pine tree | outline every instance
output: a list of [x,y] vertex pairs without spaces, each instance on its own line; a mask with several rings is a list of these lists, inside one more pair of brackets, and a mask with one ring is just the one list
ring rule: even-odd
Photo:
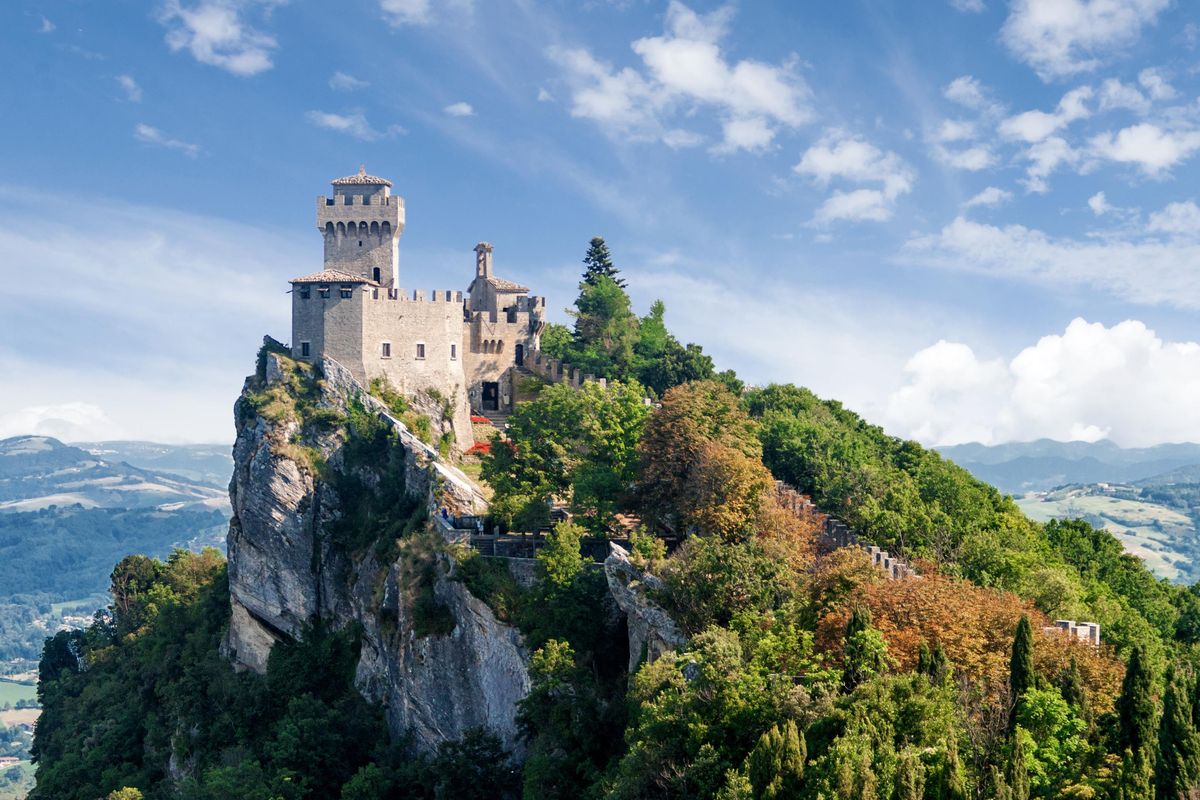
[[1156,796],[1160,800],[1172,800],[1187,795],[1200,776],[1200,740],[1192,721],[1192,711],[1187,693],[1180,685],[1173,668],[1168,671],[1163,699],[1163,709],[1159,727],[1158,754],[1154,772]]
[[1027,615],[1022,615],[1015,632],[1010,662],[1010,676],[1009,680],[1011,708],[1009,723],[1010,731],[1015,729],[1019,704],[1024,694],[1034,685],[1035,677],[1033,662],[1032,628]]
[[924,768],[918,756],[910,749],[907,749],[900,754],[896,783],[896,791],[894,797],[898,800],[922,800],[925,794],[925,779]]
[[1153,784],[1153,775],[1147,758],[1135,756],[1128,748],[1124,753],[1116,779],[1114,795],[1115,800],[1150,800],[1154,797]]
[[588,250],[583,260],[585,267],[583,275],[583,283],[594,285],[600,276],[611,278],[621,289],[626,287],[625,281],[619,277],[619,271],[614,265],[604,239],[600,237],[593,237],[590,242]]
[[938,791],[934,796],[946,800],[966,800],[967,794],[966,785],[962,766],[959,755],[956,737],[951,733],[947,740],[945,756],[940,776]]
[[1029,800],[1030,790],[1022,733],[1023,729],[1017,728],[1014,732],[1009,762],[1007,772],[1007,784],[1012,800]]
[[797,796],[800,790],[806,756],[805,738],[799,732],[795,722],[789,719],[781,732],[778,725],[763,733],[747,758],[747,770],[749,781],[752,787],[754,800],[783,800]]
[[1130,752],[1133,759],[1147,766],[1152,765],[1155,742],[1155,708],[1152,692],[1152,678],[1143,647],[1137,646],[1133,650],[1127,664],[1120,694],[1116,702],[1118,721],[1117,739],[1119,747]]

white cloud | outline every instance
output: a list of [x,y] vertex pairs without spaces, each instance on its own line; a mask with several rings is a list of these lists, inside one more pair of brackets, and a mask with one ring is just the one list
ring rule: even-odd
[[1044,81],[1093,70],[1139,38],[1142,28],[1155,22],[1159,14],[1170,5],[1170,0],[1014,0],[1008,17],[1001,31],[1001,39],[1015,56],[1032,67]]
[[1043,141],[1052,134],[1076,120],[1088,117],[1090,113],[1085,102],[1093,97],[1093,90],[1085,85],[1070,91],[1064,95],[1053,113],[1049,113],[1038,110],[1027,111],[1005,119],[1000,123],[999,132],[1006,138],[1022,140],[1031,143]]
[[137,140],[145,143],[181,152],[190,158],[197,158],[202,152],[200,146],[167,136],[159,129],[143,123],[135,125],[134,135]]
[[1094,441],[1105,437],[1127,447],[1200,439],[1200,343],[1164,341],[1142,323],[1131,319],[1109,327],[1075,318],[1061,334],[1045,336],[1010,359],[979,357],[967,344],[943,341],[917,352],[906,365],[907,383],[890,396],[886,414],[889,430],[931,444],[944,445],[975,441],[988,444],[1039,438]]
[[331,89],[338,91],[354,91],[364,89],[370,85],[368,81],[362,80],[350,74],[340,71],[336,71],[331,77],[328,82]]
[[1079,162],[1081,155],[1079,151],[1073,148],[1062,137],[1051,137],[1030,146],[1024,155],[1029,164],[1026,171],[1027,176],[1023,183],[1028,191],[1035,193],[1045,193],[1049,188],[1048,178],[1061,164],[1073,165]]
[[947,99],[964,107],[992,114],[1002,113],[1002,106],[990,99],[988,92],[983,86],[979,80],[968,74],[955,79],[943,89],[943,96]]
[[[1200,309],[1200,273],[1193,265],[1200,262],[1200,242],[1181,239],[1164,240],[1132,230],[1100,239],[1057,237],[1021,225],[997,226],[978,223],[959,217],[936,234],[913,238],[905,245],[902,262],[982,274],[1001,279],[1022,281],[1052,288],[1087,287],[1132,303],[1173,306],[1188,309]],[[1152,218],[1151,224],[1168,231],[1173,217],[1181,229],[1185,226],[1189,209],[1168,209]]]
[[1104,191],[1100,191],[1089,198],[1087,202],[1089,207],[1096,216],[1102,216],[1114,210],[1108,202]]
[[340,114],[314,110],[306,112],[305,116],[312,125],[345,134],[364,141],[374,141],[380,138],[380,133],[371,127],[363,112],[359,111],[347,114]]
[[986,7],[982,0],[950,0],[950,4],[958,11],[969,13],[980,13],[986,10]]
[[543,87],[539,87],[537,95],[537,102],[552,102],[554,99],[553,95]]
[[967,208],[982,206],[985,207],[993,207],[1007,202],[1011,200],[1013,196],[1011,192],[993,186],[989,186],[968,200],[963,206]]
[[751,60],[731,61],[719,46],[732,18],[732,7],[726,6],[704,16],[675,0],[667,8],[665,34],[635,40],[631,46],[642,62],[640,70],[629,67],[618,69],[597,59],[586,49],[551,47],[547,55],[562,67],[572,88],[572,116],[594,120],[612,134],[640,140],[662,140],[668,132],[680,129],[669,120],[679,112],[689,115],[704,107],[716,113],[724,137],[713,152],[728,153],[743,150],[760,151],[768,148],[781,128],[794,128],[809,122],[814,116],[809,88],[790,63],[778,66]]
[[128,75],[118,75],[115,80],[125,93],[127,100],[131,102],[141,102],[143,95],[142,89],[133,77]]
[[976,134],[976,127],[974,123],[969,121],[947,119],[942,121],[933,138],[938,142],[949,143],[972,140]]
[[[183,214],[168,208],[128,205],[109,197],[80,197],[91,210],[77,220],[56,220],[53,211],[62,199],[24,187],[0,187],[0,210],[15,224],[0,233],[0,278],[11,291],[5,311],[5,335],[0,343],[0,374],[22,376],[0,392],[0,419],[25,421],[22,426],[53,425],[56,418],[86,429],[85,439],[126,437],[173,441],[232,441],[231,407],[265,332],[285,341],[289,333],[287,279],[308,269],[299,265],[320,261],[320,237],[285,235],[261,224],[241,224],[213,217]],[[53,293],[20,280],[24,264],[37,264],[56,279]]]
[[245,11],[259,4],[270,9],[278,0],[199,0],[187,6],[180,0],[166,0],[160,9],[159,20],[167,29],[166,41],[172,51],[187,50],[199,62],[218,67],[238,76],[251,76],[272,68],[271,53],[278,47],[275,38],[256,30],[244,20]]
[[896,153],[883,151],[862,139],[839,130],[831,130],[805,152],[793,171],[809,177],[824,187],[836,180],[859,184],[880,183],[882,188],[834,192],[816,212],[814,222],[824,224],[837,220],[883,221],[891,217],[895,199],[911,190],[916,174]]
[[469,117],[475,114],[473,107],[468,103],[460,101],[447,106],[442,110],[448,115],[458,117]]
[[968,171],[979,171],[991,167],[996,161],[988,146],[979,145],[960,150],[952,150],[939,145],[934,148],[934,155],[943,163],[951,167]]
[[1150,101],[1136,87],[1122,83],[1119,79],[1110,78],[1103,81],[1099,94],[1101,112],[1116,109],[1127,109],[1139,114],[1145,114],[1150,109]]
[[54,31],[56,27],[54,23],[44,16],[42,16],[38,32],[42,34],[48,34]]
[[893,211],[891,202],[882,191],[874,189],[860,189],[851,191],[835,191],[817,210],[814,215],[814,222],[820,226],[843,220],[852,221],[885,221],[891,218]]
[[1200,208],[1192,201],[1170,203],[1161,210],[1151,214],[1146,229],[1151,232],[1164,233],[1184,237],[1200,237]]
[[430,0],[381,0],[380,4],[381,8],[389,22],[394,25],[417,24],[424,24],[429,22],[431,18]]
[[1200,146],[1200,131],[1168,131],[1148,122],[1121,129],[1118,133],[1107,132],[1093,137],[1090,141],[1091,152],[1099,157],[1121,163],[1137,164],[1148,175],[1157,176],[1190,157]]
[[23,435],[49,436],[66,441],[79,441],[121,438],[120,431],[102,408],[90,403],[78,402],[67,402],[51,405],[28,406],[0,414],[0,439]]
[[1177,94],[1175,90],[1158,70],[1153,68],[1145,68],[1138,75],[1139,84],[1149,93],[1151,98],[1155,100],[1168,100],[1174,98]]

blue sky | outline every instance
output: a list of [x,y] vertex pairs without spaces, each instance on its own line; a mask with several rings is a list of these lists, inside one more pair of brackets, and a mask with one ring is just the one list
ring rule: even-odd
[[230,440],[231,406],[263,333],[288,339],[287,279],[320,265],[313,199],[362,162],[406,198],[408,225],[401,241],[401,283],[410,288],[466,288],[477,240],[494,242],[498,273],[534,286],[557,312],[573,300],[582,251],[593,234],[606,237],[640,310],[664,298],[671,327],[753,382],[792,381],[841,400],[892,432],[931,443],[1109,437],[1127,446],[1200,439],[1200,208],[1195,204],[1200,148],[1200,15],[1188,4],[1166,0],[940,0],[825,3],[478,0],[347,0],[338,4],[274,0],[16,0],[0,9],[0,95],[8,121],[0,131],[0,274],[9,288],[0,307],[0,436],[35,430],[75,438],[141,437],[177,441]]

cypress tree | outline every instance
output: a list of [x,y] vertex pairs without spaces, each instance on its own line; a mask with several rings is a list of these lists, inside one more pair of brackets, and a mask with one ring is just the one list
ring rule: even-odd
[[848,691],[852,690],[861,683],[885,670],[887,666],[886,644],[879,633],[871,625],[870,611],[864,607],[855,607],[846,628],[845,635],[843,675],[843,686]]
[[930,679],[932,684],[939,687],[944,686],[950,678],[952,674],[952,669],[948,658],[940,642],[936,642],[930,657],[929,672]]
[[1120,693],[1116,703],[1118,719],[1117,742],[1122,751],[1128,750],[1135,761],[1147,766],[1152,765],[1155,742],[1155,707],[1152,695],[1152,678],[1146,660],[1146,655],[1143,646],[1136,646],[1133,650],[1127,665]]
[[806,744],[794,721],[788,720],[782,731],[777,725],[762,734],[747,758],[747,773],[753,792],[753,800],[783,800],[797,796],[800,790],[806,756]]
[[804,736],[799,730],[794,720],[788,720],[783,731],[783,749],[780,761],[780,798],[790,798],[798,796],[801,788],[805,762],[807,757],[807,748]]
[[1154,772],[1156,796],[1160,800],[1172,800],[1187,795],[1196,782],[1200,768],[1200,741],[1192,722],[1192,710],[1186,693],[1177,680],[1173,668],[1166,675],[1166,687],[1163,698],[1163,709],[1159,727],[1158,754]]
[[1027,770],[1023,740],[1021,736],[1022,729],[1018,728],[1014,733],[1007,773],[1008,791],[1012,800],[1029,800],[1030,788]]
[[604,239],[600,237],[593,237],[590,242],[588,250],[583,260],[585,267],[583,275],[583,283],[594,285],[600,276],[611,278],[621,289],[626,287],[625,281],[619,277],[619,271],[614,265]]
[[1016,628],[1010,661],[1010,674],[1009,678],[1011,709],[1009,723],[1010,732],[1016,728],[1017,712],[1021,699],[1028,689],[1033,687],[1035,679],[1033,663],[1033,652],[1032,629],[1029,619],[1023,614]]
[[1117,777],[1114,795],[1115,800],[1149,800],[1154,796],[1153,785],[1153,776],[1147,759],[1143,757],[1136,757],[1128,748],[1124,753]]
[[925,781],[924,768],[919,759],[909,748],[901,753],[898,768],[896,790],[895,796],[896,800],[923,800],[925,793]]
[[919,644],[917,663],[917,674],[929,675],[932,656],[930,649],[926,641],[922,639]]
[[947,739],[945,756],[939,782],[938,791],[935,795],[943,800],[966,800],[967,793],[963,770],[959,755],[956,736],[952,733]]

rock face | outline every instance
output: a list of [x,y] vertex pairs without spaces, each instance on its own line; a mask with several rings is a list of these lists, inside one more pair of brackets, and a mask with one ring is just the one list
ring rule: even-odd
[[[272,645],[320,621],[335,629],[361,625],[362,647],[355,680],[364,696],[385,705],[390,726],[396,735],[411,734],[416,745],[427,751],[476,727],[490,728],[510,749],[519,750],[516,719],[517,703],[529,692],[528,655],[518,631],[496,619],[490,609],[449,576],[452,566],[449,557],[432,554],[426,564],[433,596],[449,622],[446,634],[418,636],[413,611],[414,579],[400,557],[389,563],[378,563],[380,548],[366,546],[360,553],[336,542],[330,528],[341,516],[340,498],[331,484],[316,478],[296,444],[299,436],[307,447],[318,452],[331,472],[343,469],[340,437],[334,433],[314,438],[296,421],[272,422],[253,410],[246,395],[288,381],[288,366],[275,353],[268,353],[260,375],[250,379],[237,408],[238,432],[230,494],[234,512],[228,535],[229,575],[232,614],[224,652],[238,667],[264,672]],[[394,419],[405,454],[406,491],[433,508],[447,507],[458,514],[481,510],[482,497],[463,473],[438,461],[435,453]],[[360,391],[333,362],[326,362],[318,406],[345,413],[347,397]],[[358,398],[371,411],[386,415],[386,410],[370,397]]]
[[633,673],[643,661],[654,661],[666,652],[678,650],[686,643],[686,638],[670,615],[652,600],[647,593],[662,588],[662,583],[658,578],[639,569],[630,562],[626,551],[613,543],[604,567],[610,592],[622,612],[626,615],[629,644],[629,673]]

